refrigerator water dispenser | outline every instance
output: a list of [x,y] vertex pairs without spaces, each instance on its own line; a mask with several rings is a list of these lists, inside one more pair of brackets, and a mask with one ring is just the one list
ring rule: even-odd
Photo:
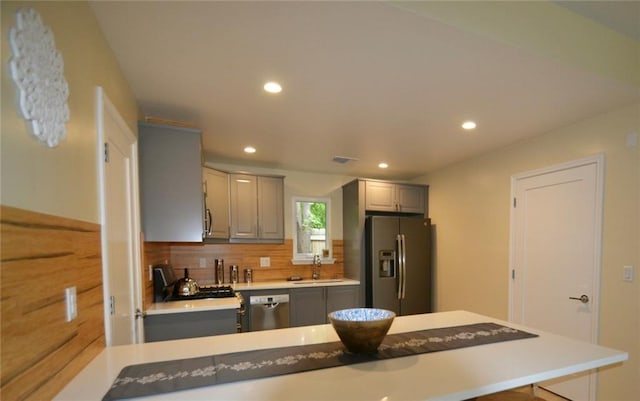
[[396,258],[396,254],[394,250],[380,250],[378,255],[379,265],[379,277],[396,277],[396,267],[395,262]]

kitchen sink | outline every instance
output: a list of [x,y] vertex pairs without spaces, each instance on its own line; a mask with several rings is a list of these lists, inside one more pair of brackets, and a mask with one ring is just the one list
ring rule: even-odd
[[293,284],[302,285],[309,285],[326,283],[330,283],[341,282],[345,280],[343,279],[318,279],[316,280],[310,280],[294,281]]

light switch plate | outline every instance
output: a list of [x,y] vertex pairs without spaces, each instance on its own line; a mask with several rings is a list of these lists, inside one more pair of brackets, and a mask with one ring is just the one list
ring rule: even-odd
[[206,266],[206,258],[199,258],[199,267],[201,268],[205,268]]
[[270,257],[260,257],[260,267],[270,267]]

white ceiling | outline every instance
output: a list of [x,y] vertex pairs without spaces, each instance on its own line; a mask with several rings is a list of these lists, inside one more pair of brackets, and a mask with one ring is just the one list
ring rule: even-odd
[[[377,178],[410,179],[463,159],[640,100],[639,86],[604,73],[558,58],[473,29],[424,14],[416,3],[356,2],[97,2],[91,3],[100,24],[145,115],[190,123],[202,129],[206,161]],[[268,95],[261,90],[266,80],[278,80],[285,90],[279,95]],[[459,125],[468,118],[479,123],[475,132],[464,132]],[[360,160],[343,165],[332,161],[333,156],[349,156]],[[259,150],[251,157],[241,151],[248,144]],[[569,10],[549,3],[564,19]],[[629,2],[628,10],[640,12],[640,2]],[[376,168],[379,161],[390,163],[387,171]],[[511,13],[520,4],[495,3],[491,6],[509,5]],[[544,21],[540,21],[540,35],[548,34]]]
[[614,30],[631,37],[636,40],[640,40],[640,1],[636,0],[622,0],[588,1],[563,0],[554,2],[575,12],[581,15],[594,20]]

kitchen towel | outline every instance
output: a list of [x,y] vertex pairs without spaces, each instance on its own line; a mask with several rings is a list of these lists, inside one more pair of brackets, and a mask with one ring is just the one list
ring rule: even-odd
[[132,365],[124,367],[103,399],[105,401],[117,400],[177,391],[206,386],[282,375],[425,353],[442,351],[498,342],[537,337],[537,335],[493,323],[479,323],[469,325],[432,329],[387,335],[376,354],[352,354],[346,351],[341,342],[336,342],[238,352],[185,359]]

